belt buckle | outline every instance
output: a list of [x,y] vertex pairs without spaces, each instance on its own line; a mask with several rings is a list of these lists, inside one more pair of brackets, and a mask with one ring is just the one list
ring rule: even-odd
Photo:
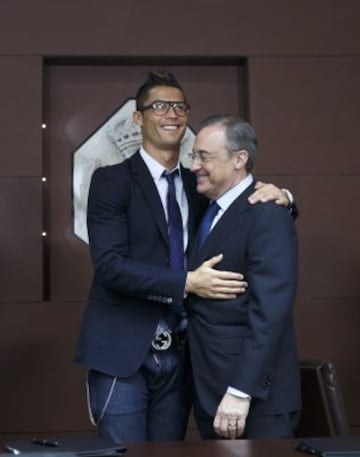
[[172,337],[170,332],[166,331],[162,331],[161,333],[156,334],[151,344],[153,348],[159,351],[163,351],[168,349],[171,345],[172,341]]

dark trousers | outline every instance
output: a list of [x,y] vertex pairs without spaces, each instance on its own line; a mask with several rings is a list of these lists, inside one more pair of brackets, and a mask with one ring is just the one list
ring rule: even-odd
[[115,378],[106,374],[91,370],[88,377],[89,387],[89,404],[93,417],[98,422],[98,430],[101,435],[111,438],[114,442],[175,441],[184,439],[191,405],[191,394],[189,374],[185,366],[183,351],[174,346],[164,351],[151,350],[143,366],[132,376],[128,378]]

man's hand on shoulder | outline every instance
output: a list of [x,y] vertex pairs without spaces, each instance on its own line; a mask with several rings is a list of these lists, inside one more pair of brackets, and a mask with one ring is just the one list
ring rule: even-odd
[[219,254],[204,262],[196,270],[187,272],[187,275],[185,287],[185,291],[199,296],[203,298],[224,299],[234,299],[239,294],[245,292],[247,285],[242,274],[229,271],[222,271],[212,268],[223,259],[223,255]]
[[249,196],[249,202],[253,204],[260,202],[275,201],[275,203],[282,206],[288,207],[293,204],[293,199],[291,193],[286,189],[281,189],[274,185],[270,183],[265,183],[258,181],[255,185],[256,191]]

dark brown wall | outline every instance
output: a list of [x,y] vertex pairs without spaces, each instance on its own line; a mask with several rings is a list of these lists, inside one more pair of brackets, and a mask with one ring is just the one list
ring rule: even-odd
[[[227,58],[235,62],[244,57],[247,63],[248,114],[257,131],[262,147],[256,173],[265,180],[289,187],[295,194],[302,213],[297,223],[300,242],[300,285],[296,309],[296,315],[301,357],[329,358],[337,365],[349,418],[355,432],[360,428],[360,366],[359,341],[360,251],[358,237],[360,226],[358,185],[360,169],[357,128],[360,103],[360,32],[358,27],[360,8],[359,1],[309,0],[300,2],[278,1],[202,0],[183,2],[179,8],[164,1],[98,0],[57,1],[53,0],[2,0],[0,6],[0,238],[1,253],[0,268],[0,365],[3,373],[0,379],[0,434],[31,434],[46,431],[61,433],[89,430],[83,387],[84,371],[72,363],[72,354],[85,299],[65,289],[61,279],[54,280],[54,255],[62,261],[62,243],[75,243],[69,226],[61,233],[49,224],[50,216],[62,211],[49,196],[49,184],[41,179],[49,170],[46,130],[41,128],[48,106],[48,65],[70,63],[74,65],[119,63],[137,65],[177,64],[195,65],[205,58],[213,65],[222,65]],[[60,300],[48,301],[55,289]],[[90,268],[84,253],[85,270]],[[41,236],[45,227],[48,236]]]

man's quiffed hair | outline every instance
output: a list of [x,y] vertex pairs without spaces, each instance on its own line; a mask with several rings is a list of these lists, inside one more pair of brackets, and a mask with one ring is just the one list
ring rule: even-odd
[[178,88],[183,94],[185,99],[185,95],[183,90],[181,86],[172,73],[167,72],[163,70],[158,71],[149,73],[147,78],[140,88],[138,90],[136,96],[136,109],[141,111],[144,106],[144,104],[150,90],[155,87],[160,86],[165,86]]

